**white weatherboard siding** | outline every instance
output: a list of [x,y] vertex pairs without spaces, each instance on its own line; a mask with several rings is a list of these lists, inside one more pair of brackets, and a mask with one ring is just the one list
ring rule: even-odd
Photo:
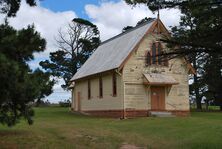
[[[91,89],[91,97],[92,98],[88,99],[88,81],[86,80],[81,81],[77,82],[74,91],[75,89],[76,94],[73,100],[77,99],[77,93],[80,92],[81,96],[80,95],[81,101],[81,110],[85,111],[96,110],[118,110],[123,108],[122,102],[123,104],[123,98],[122,80],[121,76],[117,75],[117,95],[115,96],[113,96],[112,87],[112,73],[110,74],[111,73],[102,76],[103,84],[103,96],[101,99],[99,96],[99,79],[98,77],[94,77],[90,79]],[[77,107],[75,107],[75,105],[72,105],[74,109],[75,108],[77,111]]]
[[[126,82],[125,89],[125,93],[124,98],[125,104],[125,108],[138,109],[144,109],[148,110],[151,109],[151,92],[150,87],[153,87],[148,85],[144,85],[145,78],[144,74],[147,74],[148,79],[158,83],[158,80],[154,79],[158,76],[163,79],[162,82],[166,82],[169,84],[179,83],[176,85],[172,85],[172,87],[165,87],[165,101],[166,105],[165,106],[166,110],[189,110],[189,95],[188,74],[189,70],[188,70],[186,62],[183,58],[176,58],[169,61],[169,67],[163,66],[154,65],[148,66],[146,64],[146,57],[147,49],[151,49],[149,46],[156,41],[157,37],[152,35],[147,35],[144,39],[140,44],[137,50],[132,55],[128,60],[124,66],[123,71],[123,82]],[[150,74],[155,76],[155,78],[150,78]],[[165,45],[163,44],[164,48],[166,49]],[[156,74],[154,75],[154,71]]]
[[[75,86],[73,83],[73,100],[72,108],[77,111],[77,98],[80,99],[81,112],[101,115],[106,114],[110,116],[126,117],[131,115],[136,116],[147,116],[148,111],[152,110],[151,104],[151,95],[152,87],[156,86],[159,87],[164,87],[165,93],[165,108],[164,110],[187,114],[189,113],[189,95],[188,74],[191,68],[187,67],[187,62],[182,58],[177,58],[169,60],[168,66],[156,65],[157,64],[147,65],[147,52],[151,50],[151,47],[154,42],[158,42],[159,37],[168,33],[162,25],[162,34],[157,34],[157,28],[161,26],[161,21],[157,27],[158,20],[151,20],[153,21],[148,21],[132,29],[114,37],[102,43],[93,54],[73,77],[71,81],[75,82]],[[113,97],[113,73],[116,73],[117,79],[117,95]],[[102,77],[103,83],[103,97],[99,98],[99,77]],[[88,100],[88,79],[91,83],[91,98]],[[170,50],[162,42],[163,49],[166,51]],[[117,72],[115,69],[120,68],[121,65],[121,71]],[[80,93],[80,98],[78,98],[78,93]]]

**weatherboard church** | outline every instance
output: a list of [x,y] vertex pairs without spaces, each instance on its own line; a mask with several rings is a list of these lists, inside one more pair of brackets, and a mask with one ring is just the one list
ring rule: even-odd
[[103,42],[92,55],[76,73],[71,80],[72,84],[72,110],[85,114],[99,116],[123,118],[134,117],[143,117],[150,116],[154,112],[166,112],[174,115],[185,116],[189,114],[189,92],[188,75],[196,72],[191,65],[186,59],[181,57],[179,58],[160,60],[157,55],[168,50],[164,43],[159,42],[160,37],[165,36],[170,36],[168,31],[160,19],[153,19],[124,32]]

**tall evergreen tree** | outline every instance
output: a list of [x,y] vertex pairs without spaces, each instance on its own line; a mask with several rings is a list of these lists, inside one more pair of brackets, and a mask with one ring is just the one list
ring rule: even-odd
[[38,68],[33,72],[33,84],[35,84],[35,86],[38,86],[38,95],[37,93],[36,101],[35,101],[37,106],[39,106],[39,105],[42,101],[42,99],[48,96],[53,93],[53,87],[55,83],[55,80],[54,79],[50,79],[51,75],[52,74],[48,72],[44,72]]
[[61,86],[65,89],[67,89],[69,85],[69,82],[72,77],[82,65],[99,45],[100,43],[100,39],[99,32],[96,26],[90,22],[86,20],[79,18],[74,18],[65,31],[61,30],[59,30],[59,36],[57,40],[58,45],[59,49],[58,51],[50,53],[50,61],[48,60],[40,62],[40,65],[46,70],[50,71],[54,76],[63,78],[65,82],[65,84]]
[[0,78],[1,81],[0,86],[0,123],[10,126],[14,125],[18,122],[20,118],[24,117],[30,125],[33,122],[32,117],[34,113],[30,105],[30,102],[34,102],[34,100],[45,95],[49,94],[42,89],[47,88],[51,88],[52,84],[48,75],[44,77],[44,82],[39,82],[43,77],[39,75],[40,70],[32,71],[29,67],[28,62],[34,58],[33,53],[36,52],[40,52],[45,49],[46,41],[42,38],[41,38],[39,33],[35,31],[33,26],[28,26],[27,29],[23,29],[18,31],[14,29],[7,24],[3,24],[5,25],[0,25]]
[[[40,52],[45,49],[46,41],[41,37],[39,33],[35,31],[34,26],[28,26],[27,29],[17,30],[8,25],[7,20],[6,23],[0,26],[0,81],[1,79],[0,88],[0,123],[9,125],[7,126],[12,126],[16,124],[23,116],[29,124],[33,123],[32,117],[34,113],[30,105],[30,103],[35,101],[35,99],[39,99],[44,97],[52,93],[52,88],[54,84],[54,80],[50,80],[50,74],[46,72],[46,73],[38,69],[33,72],[30,68],[28,64],[29,61],[34,59],[33,52]],[[6,14],[6,18],[9,17],[15,17],[16,13],[20,9],[21,0],[0,0],[0,13]],[[35,0],[25,0],[31,6],[36,6]]]
[[208,58],[204,67],[205,71],[203,75],[203,81],[206,85],[208,89],[205,93],[204,91],[204,95],[206,98],[207,104],[209,101],[213,101],[216,105],[220,106],[220,110],[222,111],[222,90],[221,92],[222,86],[222,57],[221,57],[217,55],[211,55],[213,54],[209,55],[208,54]]

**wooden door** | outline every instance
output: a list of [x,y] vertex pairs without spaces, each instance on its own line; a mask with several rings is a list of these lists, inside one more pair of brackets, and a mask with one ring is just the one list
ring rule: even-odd
[[159,111],[164,110],[165,110],[165,88],[163,87],[151,87],[151,110],[158,110],[156,111],[161,110]]
[[77,94],[77,111],[81,111],[81,93],[79,91]]

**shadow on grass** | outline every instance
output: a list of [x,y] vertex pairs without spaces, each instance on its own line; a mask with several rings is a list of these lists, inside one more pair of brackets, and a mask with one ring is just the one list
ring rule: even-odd
[[18,143],[15,143],[17,142],[13,140],[16,138],[24,138],[31,133],[27,132],[29,131],[19,130],[1,130],[0,128],[0,148],[3,149],[14,149],[18,148]]

